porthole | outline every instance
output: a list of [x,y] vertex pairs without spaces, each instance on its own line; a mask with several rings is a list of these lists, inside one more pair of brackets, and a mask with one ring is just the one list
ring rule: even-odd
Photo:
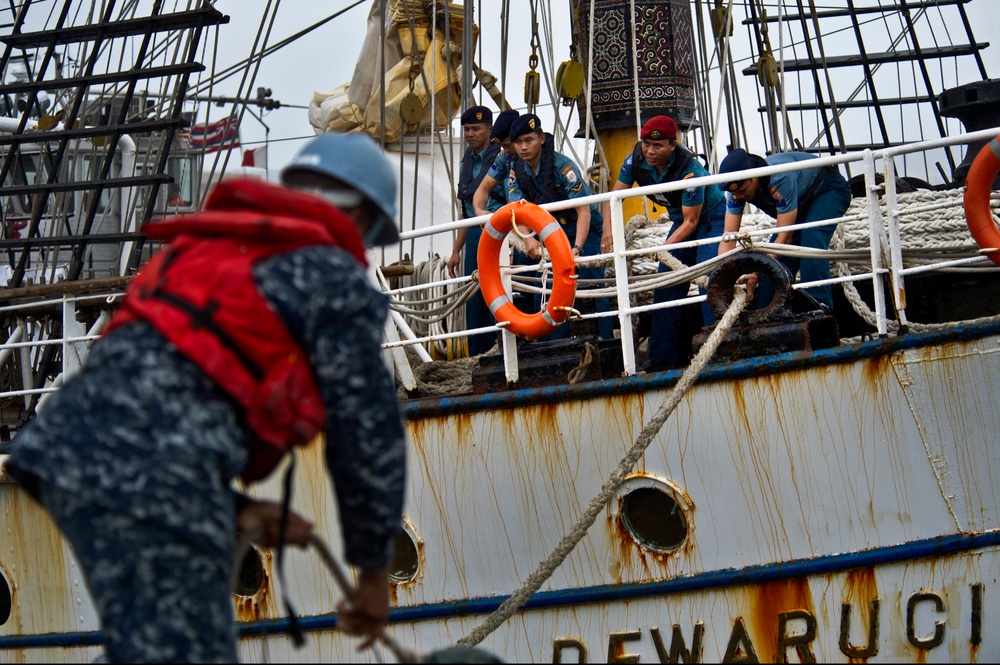
[[264,583],[264,569],[260,554],[255,547],[250,547],[241,561],[238,573],[234,581],[232,592],[237,595],[244,596],[254,596],[259,592]]
[[393,557],[389,575],[391,582],[398,584],[412,581],[418,576],[420,568],[421,542],[412,524],[404,518],[404,523],[395,538],[394,543]]
[[10,584],[2,567],[0,567],[0,626],[2,626],[9,620],[12,610],[12,594]]
[[641,547],[657,553],[668,553],[676,551],[684,545],[691,533],[690,514],[690,502],[679,489],[663,481],[651,477],[640,476],[629,479],[618,493],[618,507],[620,522],[626,533]]

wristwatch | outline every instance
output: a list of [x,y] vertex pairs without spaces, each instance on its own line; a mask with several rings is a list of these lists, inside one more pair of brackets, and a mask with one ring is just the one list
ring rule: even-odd
[[582,246],[577,245],[572,248],[578,250],[582,256],[584,250]]

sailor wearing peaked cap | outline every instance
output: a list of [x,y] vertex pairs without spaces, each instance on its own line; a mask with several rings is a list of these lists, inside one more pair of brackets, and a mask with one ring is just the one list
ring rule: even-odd
[[519,116],[518,110],[505,110],[498,115],[490,135],[490,142],[503,145],[504,141],[508,139],[510,134],[510,130],[513,123]]
[[[512,159],[507,179],[507,201],[524,200],[540,205],[551,202],[588,197],[592,194],[577,165],[564,155],[555,151],[553,136],[543,131],[541,121],[537,115],[527,114],[519,117],[512,123],[509,136],[518,159]],[[596,204],[583,204],[576,207],[559,211],[553,214],[570,242],[574,256],[589,256],[598,254],[603,220]],[[578,266],[577,273],[580,279],[599,281],[603,279],[603,267]],[[524,240],[526,256],[536,261],[540,258],[541,245],[538,238],[530,237]],[[609,317],[600,317],[597,322],[598,331],[603,338],[610,339],[613,333],[613,320]],[[589,299],[584,306],[599,311],[608,311],[610,306],[607,298]],[[571,334],[570,327],[565,325],[556,329],[546,340],[564,338]],[[536,295],[534,304],[535,312],[541,309],[540,296]]]
[[[737,148],[728,154],[720,164],[719,170],[719,174],[724,174],[742,171],[766,165],[766,161],[762,158],[756,155],[752,155],[742,148]],[[733,180],[728,182],[719,183],[718,188],[722,191],[727,192],[733,192],[739,189],[745,181],[743,180]]]
[[480,123],[488,125],[493,125],[493,115],[491,110],[484,106],[472,106],[461,115],[461,125]]
[[[467,146],[460,168],[457,195],[465,218],[476,216],[473,198],[501,151],[499,145],[489,141],[494,117],[491,110],[483,106],[473,106],[462,114],[461,121]],[[478,225],[460,229],[456,234],[452,253],[447,263],[450,276],[457,277],[461,267],[463,274],[471,275],[476,269],[476,260],[482,228]],[[494,319],[481,294],[475,294],[465,305],[466,329],[482,328],[494,324]],[[468,337],[468,350],[470,357],[486,352],[494,345],[496,336],[489,334],[479,334]],[[503,188],[497,188],[489,197],[487,205],[491,212],[506,204]]]

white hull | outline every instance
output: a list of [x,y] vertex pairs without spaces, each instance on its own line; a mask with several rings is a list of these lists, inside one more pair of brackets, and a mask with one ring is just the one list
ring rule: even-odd
[[[709,369],[660,431],[621,492],[660,480],[685,504],[689,533],[680,548],[667,555],[638,546],[620,520],[621,498],[611,504],[527,606],[481,644],[506,661],[553,661],[576,662],[581,645],[590,660],[639,653],[641,662],[658,661],[657,641],[669,654],[674,624],[691,650],[697,624],[703,626],[701,662],[722,660],[732,643],[766,661],[780,658],[777,645],[813,635],[807,646],[819,661],[843,661],[875,644],[870,660],[997,660],[1000,637],[987,628],[1000,613],[1000,493],[996,490],[1000,395],[987,387],[1000,383],[999,338],[995,330],[985,337],[917,346],[878,357],[875,343],[808,354],[789,354]],[[396,615],[390,629],[398,642],[424,653],[448,646],[470,632],[548,556],[618,463],[668,392],[669,374],[486,396],[415,402],[407,406],[411,459],[406,517],[420,541],[420,568],[416,580],[395,586]],[[0,514],[10,547],[3,554],[8,574],[17,578],[13,615],[0,632],[4,662],[93,658],[93,649],[37,649],[51,639],[66,647],[91,641],[97,626],[76,570],[52,526],[13,484],[0,484]],[[293,651],[276,601],[281,587],[265,556],[268,580],[255,598],[237,598],[238,613],[257,636],[242,639],[243,660],[355,660],[355,641],[336,632],[332,610],[340,595],[314,552],[293,552],[287,562],[289,593],[307,631],[307,647]],[[296,509],[314,517],[336,553],[338,526],[318,445],[303,453],[293,497]],[[851,605],[846,646],[841,645],[844,605]],[[279,496],[279,473],[259,493]],[[26,650],[9,641],[39,633]],[[877,630],[870,622],[871,602],[878,601]]]

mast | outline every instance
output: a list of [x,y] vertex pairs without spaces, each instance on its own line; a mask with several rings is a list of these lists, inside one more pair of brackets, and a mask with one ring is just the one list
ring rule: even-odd
[[[623,161],[631,153],[643,123],[655,115],[668,115],[676,121],[682,134],[699,125],[695,118],[695,50],[690,3],[686,0],[582,0],[576,7],[573,29],[574,42],[580,45],[585,71],[593,71],[588,94],[579,100],[581,119],[592,113],[592,126],[608,160],[609,183],[601,183],[607,188],[613,185]],[[644,203],[648,208],[648,217],[655,218],[666,211],[644,200],[633,199],[625,202],[625,217],[643,213]],[[592,2],[594,19],[591,24]]]

